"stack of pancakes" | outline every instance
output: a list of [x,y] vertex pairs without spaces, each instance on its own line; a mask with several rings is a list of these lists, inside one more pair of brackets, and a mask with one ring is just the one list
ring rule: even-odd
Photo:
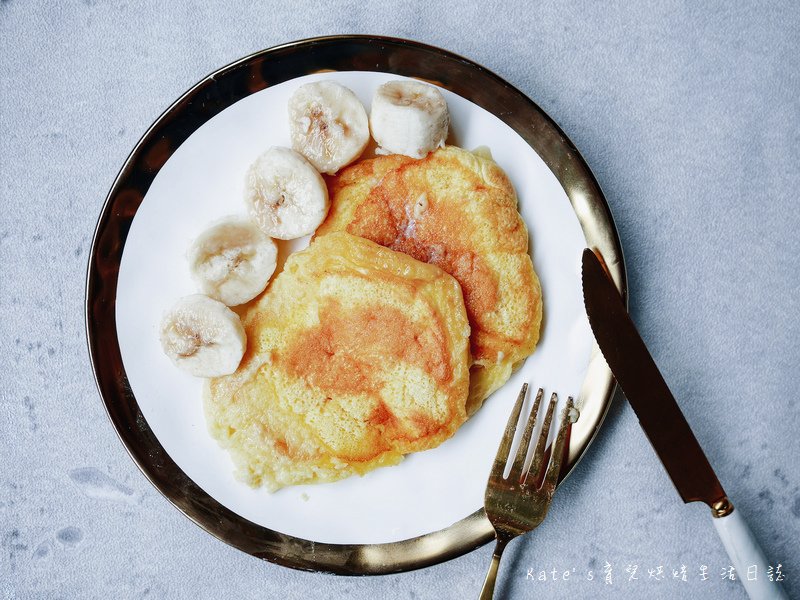
[[327,179],[332,209],[307,249],[292,255],[266,292],[246,310],[243,319],[249,346],[237,373],[210,381],[204,399],[211,434],[232,453],[240,480],[272,490],[290,484],[332,481],[401,461],[403,455],[437,446],[452,435],[536,348],[542,311],[540,287],[529,256],[526,226],[518,213],[516,193],[504,172],[491,160],[450,145],[418,160],[394,155],[365,160]]

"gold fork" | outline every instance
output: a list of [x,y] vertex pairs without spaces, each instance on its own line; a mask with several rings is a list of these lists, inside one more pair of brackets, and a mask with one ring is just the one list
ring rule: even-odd
[[552,450],[549,467],[542,482],[541,472],[545,458],[545,448],[553,415],[557,402],[557,395],[553,392],[530,467],[526,468],[529,446],[543,392],[539,389],[522,438],[508,477],[503,477],[528,386],[526,382],[522,388],[510,417],[488,481],[484,504],[486,513],[496,532],[496,545],[491,564],[479,600],[492,600],[499,562],[506,545],[514,538],[535,529],[545,519],[557,484],[566,442],[568,426],[577,412],[573,405],[573,398],[569,397]]

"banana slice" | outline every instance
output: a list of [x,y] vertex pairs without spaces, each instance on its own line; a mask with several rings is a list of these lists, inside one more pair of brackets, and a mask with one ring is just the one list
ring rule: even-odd
[[236,306],[247,302],[255,297],[265,289],[276,267],[277,261],[277,247],[274,241],[260,230],[253,222],[245,218],[228,217],[209,228],[194,240],[187,253],[190,273],[200,292],[229,306]]
[[288,101],[290,132],[293,149],[304,155],[321,173],[334,174],[342,167],[352,162],[362,154],[369,142],[370,136],[369,123],[366,111],[357,96],[349,89],[335,81],[320,81],[303,85],[294,92]]
[[246,174],[244,196],[250,217],[260,230],[270,237],[285,240],[294,239],[312,233],[326,217],[329,207],[328,193],[326,185],[317,169],[300,154],[291,149],[282,147],[271,147],[251,165]]
[[403,80],[387,82],[378,87],[373,99],[370,116],[370,126],[373,137],[380,147],[377,152],[383,154],[400,154],[419,159],[440,147],[444,147],[449,127],[449,112],[447,104],[441,92],[436,87],[417,81]]
[[246,346],[246,335],[238,315],[222,303],[200,294],[196,294],[181,298],[163,315],[160,328],[160,339],[163,350],[177,367],[195,376],[210,378],[231,374],[236,370],[244,354]]

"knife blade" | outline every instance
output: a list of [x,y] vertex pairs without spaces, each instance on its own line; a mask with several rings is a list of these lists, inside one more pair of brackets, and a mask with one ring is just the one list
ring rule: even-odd
[[584,301],[588,318],[597,343],[609,367],[638,418],[641,426],[684,503],[696,501],[704,502],[711,508],[715,527],[747,593],[754,600],[787,598],[780,584],[767,578],[768,563],[749,527],[730,501],[627,311],[614,283],[607,273],[600,258],[588,247],[583,253],[582,270]]

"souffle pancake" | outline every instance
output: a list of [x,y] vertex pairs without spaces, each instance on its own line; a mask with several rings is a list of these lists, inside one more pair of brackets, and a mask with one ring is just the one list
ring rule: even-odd
[[491,159],[454,146],[446,146],[418,160],[398,155],[382,156],[355,164],[326,179],[331,205],[327,218],[316,231],[316,240],[337,231],[348,232],[441,268],[455,278],[461,286],[471,327],[471,382],[467,412],[472,415],[490,394],[501,386],[536,348],[542,316],[542,299],[540,285],[528,252],[528,230],[519,212],[516,192],[505,172]]
[[248,341],[245,355],[236,373],[207,381],[203,403],[210,433],[232,455],[238,480],[273,491],[287,485],[334,481],[400,462],[405,454],[433,448],[452,436],[468,417],[466,405],[469,391],[470,329],[460,284],[442,269],[349,233],[339,232],[314,239],[307,249],[293,253],[266,292],[241,315]]

